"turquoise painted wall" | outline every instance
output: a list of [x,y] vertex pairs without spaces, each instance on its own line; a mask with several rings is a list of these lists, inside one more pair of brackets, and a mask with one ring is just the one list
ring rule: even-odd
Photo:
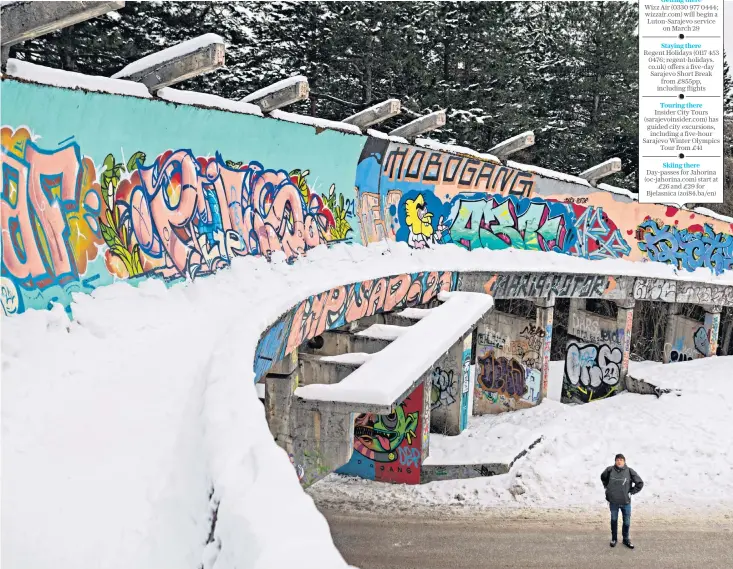
[[272,119],[130,97],[57,88],[5,80],[2,85],[2,301],[5,314],[19,313],[30,308],[48,308],[53,301],[69,306],[72,291],[89,291],[118,279],[163,278],[172,283],[184,277],[202,277],[228,264],[234,256],[282,251],[290,258],[322,242],[361,241],[355,219],[354,184],[357,162],[366,138]]

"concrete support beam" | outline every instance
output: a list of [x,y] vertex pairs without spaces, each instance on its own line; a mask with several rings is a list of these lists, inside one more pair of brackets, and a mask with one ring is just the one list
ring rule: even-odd
[[586,299],[573,299],[570,303],[570,309],[568,319],[568,340],[565,353],[565,364],[563,382],[563,400],[585,403],[612,396],[625,389],[624,379],[628,365],[628,354],[630,347],[631,326],[633,322],[633,303],[625,298],[620,304],[630,305],[629,310],[619,307],[616,318],[587,311]]
[[[540,328],[535,321],[513,314],[493,310],[478,327],[476,342],[476,370],[474,387],[473,415],[494,414],[529,408],[539,403],[541,399],[542,383],[542,355],[545,345],[546,328]],[[537,310],[542,318],[543,313]]]
[[588,180],[591,185],[596,186],[599,180],[603,178],[614,174],[621,171],[622,167],[621,160],[618,158],[612,158],[602,163],[592,167],[581,173],[579,177]]
[[268,376],[278,376],[282,377],[289,376],[298,369],[298,349],[295,349],[282,360],[274,363],[268,371]]
[[314,354],[320,356],[335,356],[344,354],[361,352],[362,353],[373,354],[385,348],[392,340],[378,338],[374,338],[367,335],[362,335],[362,332],[353,333],[341,331],[328,331],[301,348],[302,353]]
[[388,346],[393,341],[387,339],[364,336],[358,334],[353,336],[352,337],[352,348],[351,352],[358,352],[370,354],[375,354]]
[[710,311],[706,309],[704,325],[708,340],[706,357],[716,356],[717,352],[720,322],[720,310],[714,311]]
[[0,42],[3,48],[68,27],[87,20],[124,7],[125,1],[64,1],[54,2],[20,1],[2,5],[0,9]]
[[425,388],[430,391],[431,410],[430,417],[430,431],[451,436],[460,434],[467,426],[468,416],[469,398],[473,395],[470,383],[470,366],[473,359],[471,347],[472,331],[451,347],[445,355],[436,362],[425,384]]
[[681,304],[677,303],[669,303],[667,306],[667,318],[665,330],[663,354],[663,363],[670,363],[672,360],[672,348],[674,347],[677,333],[677,324],[679,317],[680,319]]
[[285,376],[273,376],[269,375],[264,378],[265,388],[265,410],[267,422],[275,442],[289,454],[293,455],[292,434],[290,423],[293,394],[299,383],[299,376],[297,371]]
[[355,414],[338,412],[336,404],[321,403],[314,410],[311,403],[305,405],[302,399],[295,397],[292,404],[290,418],[290,431],[292,435],[292,459],[302,485],[307,487],[349,462],[353,451]]
[[512,154],[529,147],[533,146],[535,143],[535,136],[533,131],[527,131],[510,138],[502,142],[488,150],[488,153],[494,155],[503,161]]
[[619,381],[625,390],[627,386],[626,381],[628,372],[630,352],[631,350],[631,339],[633,324],[633,316],[635,303],[633,299],[616,302],[618,310],[617,313],[617,329],[621,332],[620,337],[622,349],[622,359],[620,369],[620,376]]
[[401,102],[397,99],[390,99],[385,101],[357,113],[343,120],[342,122],[354,125],[363,130],[371,126],[385,121],[401,113]]
[[263,112],[271,112],[309,98],[309,86],[307,78],[300,76],[296,76],[278,82],[274,84],[259,90],[243,98],[242,100],[259,106]]
[[577,311],[581,311],[586,309],[587,299],[583,298],[571,298],[569,302],[570,313]]
[[320,356],[304,353],[300,357],[299,367],[300,366],[301,385],[320,384],[332,384],[340,382],[361,365],[361,363],[353,362],[349,362],[329,361]]
[[337,331],[336,330],[326,332],[310,340],[299,348],[301,353],[314,354],[320,356],[333,356],[342,354],[352,352],[352,335],[346,331]]
[[540,354],[541,366],[541,390],[538,403],[541,403],[544,399],[548,397],[550,372],[551,350],[553,329],[554,311],[554,300],[539,299],[535,302],[536,308],[536,325],[539,329],[544,331],[542,349]]
[[422,134],[438,129],[446,124],[446,114],[444,110],[440,110],[421,117],[409,123],[390,132],[390,136],[400,136],[412,141]]
[[206,34],[152,54],[130,64],[112,76],[112,78],[136,81],[145,84],[151,93],[202,74],[208,73],[224,65],[225,61],[225,47],[224,40],[216,34]]

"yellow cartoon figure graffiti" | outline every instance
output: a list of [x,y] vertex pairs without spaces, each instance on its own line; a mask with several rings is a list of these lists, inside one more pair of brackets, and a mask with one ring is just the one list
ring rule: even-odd
[[439,243],[446,228],[443,223],[442,215],[439,220],[437,230],[432,226],[433,215],[428,209],[423,195],[419,194],[415,199],[407,199],[405,202],[405,220],[409,229],[408,244],[411,248],[419,249],[428,248],[432,245]]

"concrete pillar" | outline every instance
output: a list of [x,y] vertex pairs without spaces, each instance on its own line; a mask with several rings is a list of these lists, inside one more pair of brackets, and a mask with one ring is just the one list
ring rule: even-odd
[[[633,315],[620,307],[615,318],[588,311],[585,300],[570,302],[568,326],[568,341],[566,346],[563,382],[563,400],[581,402],[585,403],[611,396],[624,389],[624,364],[628,370],[628,353],[624,357],[625,341],[626,337],[630,338],[630,332],[626,334],[626,325],[631,326]],[[631,310],[632,304],[623,304]]]
[[468,420],[468,400],[471,395],[470,375],[472,330],[451,347],[449,351],[434,365],[425,384],[425,388],[429,390],[430,396],[430,431],[448,435],[458,435],[466,428]]
[[295,397],[292,402],[289,425],[292,438],[292,450],[291,458],[303,486],[309,486],[350,461],[354,444],[354,413],[339,412],[337,403],[322,402],[314,403]]
[[432,415],[432,380],[430,374],[424,379],[423,386],[423,391],[422,414],[420,427],[423,433],[417,435],[421,437],[421,447],[420,468],[422,471],[422,465],[424,461],[429,455],[429,436],[431,427]]
[[305,353],[301,353],[299,358],[300,380],[300,385],[321,384],[333,384],[338,383],[344,379],[360,366],[362,362],[357,362],[325,361],[321,356]]
[[[535,301],[536,311],[536,324],[539,329],[545,332],[542,352],[541,355],[541,388],[539,404],[548,396],[548,387],[549,381],[552,337],[554,310],[555,299],[552,297],[547,299],[538,299]],[[571,301],[576,300],[580,299],[571,299]]]
[[585,310],[586,308],[587,299],[583,298],[571,298],[569,302],[569,306],[570,312]]
[[630,348],[633,320],[633,314],[635,303],[634,299],[627,299],[622,301],[615,301],[618,309],[617,316],[617,327],[620,333],[620,342],[622,346],[623,355],[621,364],[619,381],[620,385],[625,387],[629,364]]
[[292,456],[293,450],[290,426],[290,419],[293,394],[298,385],[299,376],[298,369],[298,354],[296,349],[283,360],[275,364],[265,378],[265,406],[266,418],[271,432],[277,444]]
[[669,363],[671,361],[671,348],[674,346],[676,337],[678,316],[681,309],[681,305],[677,303],[669,303],[667,310],[667,318],[665,330],[663,358],[663,363]]
[[704,326],[708,340],[708,352],[705,357],[707,357],[716,355],[717,351],[720,322],[720,314],[722,310],[722,306],[704,305],[705,314]]
[[[476,344],[476,369],[473,398],[473,415],[493,414],[527,408],[539,403],[542,390],[542,354],[546,347],[546,328],[537,326],[537,320],[532,320],[512,314],[493,310],[478,325]],[[544,318],[545,314],[540,310],[540,317]],[[549,371],[549,359],[547,367]]]

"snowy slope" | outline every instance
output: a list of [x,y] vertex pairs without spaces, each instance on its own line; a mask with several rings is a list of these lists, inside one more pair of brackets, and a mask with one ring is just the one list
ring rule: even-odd
[[[467,251],[448,244],[430,251],[412,251],[403,243],[317,248],[293,265],[248,257],[236,259],[231,268],[211,277],[167,290],[161,282],[149,281],[136,289],[123,282],[74,298],[72,323],[60,309],[49,312],[30,312],[2,321],[2,372],[2,567],[25,569],[96,568],[159,569],[203,566],[216,569],[282,567],[345,567],[331,542],[327,524],[300,487],[287,455],[272,441],[252,380],[254,351],[261,332],[298,301],[334,286],[386,275],[426,270],[533,269],[674,276],[673,268],[656,263],[598,262],[552,254],[520,251]],[[213,502],[219,502],[214,543],[205,550],[213,506],[208,497],[214,488]],[[700,271],[678,276],[717,282],[733,279]],[[611,407],[626,400],[624,396],[611,399]]]
[[729,511],[733,506],[733,433],[730,428],[733,406],[729,371],[733,365],[733,356],[693,360],[682,364],[643,367],[645,375],[685,374],[681,396],[671,394],[660,397],[625,393],[589,404],[570,406],[547,400],[535,408],[492,416],[472,417],[459,445],[451,445],[452,455],[446,447],[447,437],[431,436],[431,451],[447,462],[459,457],[478,463],[492,458],[500,448],[543,435],[544,439],[516,464],[506,476],[435,482],[419,486],[402,486],[333,475],[313,486],[308,492],[320,503],[337,507],[359,502],[361,508],[408,507],[408,501],[418,506],[453,505],[476,507],[602,508],[605,503],[600,474],[618,452],[625,454],[628,462],[645,481],[645,488],[633,501],[645,511],[687,510],[692,512]]

